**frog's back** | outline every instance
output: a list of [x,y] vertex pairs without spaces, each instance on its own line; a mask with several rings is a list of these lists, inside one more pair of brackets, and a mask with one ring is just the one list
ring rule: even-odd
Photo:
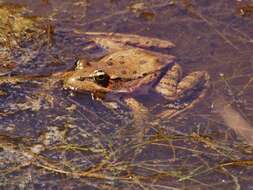
[[153,73],[160,70],[166,66],[166,65],[171,64],[174,62],[174,56],[169,55],[165,55],[137,48],[133,48],[131,49],[118,51],[107,56],[106,56],[96,63],[95,64],[98,69],[101,69],[108,73],[109,75],[124,78],[137,78],[150,73]]

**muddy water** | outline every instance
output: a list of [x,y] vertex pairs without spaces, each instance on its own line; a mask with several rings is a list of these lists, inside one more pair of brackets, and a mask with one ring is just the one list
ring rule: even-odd
[[[13,81],[1,82],[0,111],[0,130],[1,134],[0,145],[0,187],[6,189],[61,189],[65,188],[76,189],[240,189],[249,189],[253,187],[252,176],[253,154],[252,143],[240,131],[240,126],[233,125],[234,117],[244,120],[237,125],[246,125],[249,133],[253,130],[253,85],[253,36],[252,32],[253,22],[253,9],[252,1],[223,0],[219,1],[194,1],[188,0],[172,1],[158,0],[146,1],[114,0],[73,1],[47,0],[36,1],[28,0],[9,0],[0,2],[26,6],[30,16],[39,16],[45,18],[54,31],[52,44],[41,47],[41,52],[31,44],[34,54],[26,50],[27,60],[23,55],[16,60],[13,56],[14,66],[4,69],[12,75],[26,76],[31,74],[46,75],[60,71],[71,70],[77,58],[90,53],[85,51],[86,38],[73,33],[72,30],[130,33],[170,40],[176,44],[175,48],[165,52],[176,56],[185,73],[203,69],[209,72],[212,86],[204,99],[193,108],[171,119],[147,123],[144,127],[145,135],[135,137],[136,131],[133,127],[131,111],[124,107],[109,111],[100,101],[93,101],[89,95],[79,94],[72,96],[70,92],[62,88],[62,82],[44,77],[33,80],[18,82]],[[215,104],[226,106],[234,110],[232,114],[219,108]]]

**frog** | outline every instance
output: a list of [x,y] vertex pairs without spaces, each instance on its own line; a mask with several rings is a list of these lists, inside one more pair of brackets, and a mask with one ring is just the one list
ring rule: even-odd
[[84,58],[78,59],[75,69],[70,75],[64,79],[64,88],[76,93],[90,93],[94,99],[99,100],[104,103],[109,102],[115,102],[118,104],[125,105],[133,111],[134,119],[138,125],[148,118],[153,109],[149,110],[142,102],[138,101],[138,97],[149,96],[150,93],[155,93],[162,97],[165,101],[164,105],[165,109],[161,112],[157,114],[157,118],[165,118],[169,119],[191,108],[205,96],[210,84],[210,78],[207,71],[195,71],[188,74],[183,74],[182,67],[176,62],[176,57],[167,53],[162,53],[158,50],[169,50],[176,46],[170,41],[152,37],[147,37],[134,34],[113,33],[99,32],[83,32],[77,31],[75,32],[83,34],[105,51],[101,56],[94,59]]

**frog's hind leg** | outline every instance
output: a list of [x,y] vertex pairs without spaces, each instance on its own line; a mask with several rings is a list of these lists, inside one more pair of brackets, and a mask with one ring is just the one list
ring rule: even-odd
[[155,91],[163,95],[167,100],[174,101],[177,97],[177,88],[178,84],[182,77],[182,70],[180,65],[176,64],[174,64],[162,77],[160,81],[159,80],[157,84],[155,84]]
[[210,81],[209,83],[210,78],[208,73],[204,71],[197,71],[191,73],[182,79],[177,85],[175,94],[175,98],[174,102],[168,103],[166,107],[167,109],[156,116],[160,119],[168,118],[171,118],[191,108],[203,98],[206,94],[210,86]]
[[209,79],[210,78],[208,73],[204,71],[195,71],[197,72],[193,72],[184,77],[178,84],[177,89],[177,95],[178,99],[182,99],[189,98],[194,92],[199,91],[198,95],[204,88],[204,90],[209,88]]
[[143,48],[148,48],[155,47],[164,49],[167,48],[171,48],[175,46],[173,43],[167,40],[162,40],[157,38],[149,37],[144,37],[139,35],[133,34],[114,33],[96,32],[83,32],[77,31],[75,32],[80,33],[86,35],[97,43],[106,48],[107,49],[112,48],[112,52],[113,51],[120,49],[124,49],[128,47],[126,46],[131,46]]

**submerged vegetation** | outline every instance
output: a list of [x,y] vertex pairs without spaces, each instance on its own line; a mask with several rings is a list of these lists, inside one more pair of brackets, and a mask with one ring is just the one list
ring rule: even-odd
[[23,6],[11,4],[2,4],[0,7],[0,47],[1,45],[0,58],[1,62],[0,67],[0,75],[4,75],[10,72],[15,69],[18,65],[25,64],[34,57],[35,51],[42,47],[42,45],[48,41],[48,26],[48,22],[44,19],[40,17],[29,15],[29,10]]
[[[213,2],[188,0],[172,1],[157,0],[145,1],[105,1],[102,5],[100,0],[92,1],[38,1],[31,3],[33,6],[17,4],[14,0],[0,6],[0,61],[0,187],[6,189],[49,189],[54,188],[79,189],[181,189],[246,189],[252,186],[253,149],[252,144],[253,103],[252,98],[253,81],[252,48],[252,16],[249,5],[243,5],[227,0]],[[70,31],[101,31],[131,33],[171,40],[177,47],[172,51],[178,58],[178,62],[188,70],[206,69],[212,77],[212,87],[208,96],[201,101],[196,108],[171,119],[153,120],[153,116],[144,125],[136,127],[131,120],[135,117],[123,105],[109,111],[100,101],[94,101],[89,95],[79,94],[72,95],[62,88],[62,83],[55,74],[52,78],[51,73],[72,69],[76,58],[94,53],[85,49],[90,43],[81,35]],[[50,10],[50,14],[46,17],[34,15],[43,6]]]
[[25,8],[20,6],[9,5],[1,5],[0,8],[0,26],[1,24],[0,33],[0,43],[5,47],[12,47],[18,44],[20,44],[24,41],[27,41],[40,36],[40,34],[44,33],[45,31],[39,23],[41,19],[34,17],[29,17],[24,15],[25,11]]

